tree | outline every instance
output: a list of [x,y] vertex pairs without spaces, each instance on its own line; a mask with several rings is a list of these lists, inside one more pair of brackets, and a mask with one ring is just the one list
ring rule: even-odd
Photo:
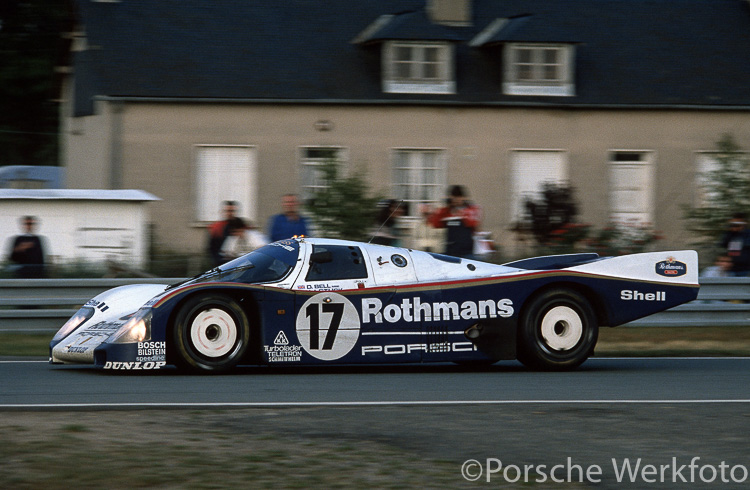
[[699,186],[703,196],[702,202],[697,205],[684,207],[684,217],[688,222],[688,229],[703,237],[706,241],[715,242],[725,230],[727,222],[735,212],[746,212],[750,216],[750,158],[735,141],[731,134],[724,134],[716,144],[716,152],[714,156],[715,166],[705,174],[702,182]]
[[58,161],[58,142],[59,110],[57,101],[60,97],[61,76],[56,72],[56,68],[67,64],[69,41],[62,34],[73,30],[72,2],[68,0],[33,0],[19,1],[7,0],[0,3],[0,165],[22,164],[27,165],[56,165]]
[[367,183],[362,173],[356,173],[345,177],[340,175],[340,165],[334,159],[323,164],[320,170],[323,174],[324,187],[316,192],[312,201],[307,208],[316,226],[318,235],[325,237],[358,240],[368,240],[374,222],[379,196],[368,196],[369,192]]

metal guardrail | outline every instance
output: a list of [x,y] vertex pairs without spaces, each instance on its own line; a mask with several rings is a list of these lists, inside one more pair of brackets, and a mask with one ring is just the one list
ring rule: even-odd
[[627,324],[624,326],[674,327],[731,326],[750,326],[750,277],[732,277],[730,278],[700,278],[701,288],[697,299],[693,301]]
[[[29,332],[54,332],[87,301],[105,290],[124,285],[143,283],[160,283],[171,284],[183,280],[179,278],[129,278],[125,279],[16,279],[0,280],[0,332],[22,331]],[[625,326],[668,327],[709,326],[750,326],[750,278],[702,278],[700,292],[697,300],[630,323]]]
[[115,287],[132,284],[171,284],[183,280],[179,278],[111,278],[109,279],[8,279],[0,280],[0,332],[22,331],[27,332],[53,332],[60,328],[84,303],[102,292]]

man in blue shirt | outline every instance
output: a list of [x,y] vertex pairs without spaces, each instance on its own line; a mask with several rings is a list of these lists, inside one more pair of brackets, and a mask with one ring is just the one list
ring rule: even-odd
[[307,219],[299,214],[298,210],[299,204],[296,194],[287,194],[282,197],[282,213],[272,216],[269,221],[268,234],[271,242],[290,238],[294,236],[309,236]]

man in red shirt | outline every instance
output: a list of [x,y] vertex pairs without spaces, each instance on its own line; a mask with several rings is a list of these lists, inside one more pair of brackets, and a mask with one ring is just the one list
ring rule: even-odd
[[462,186],[455,185],[450,188],[448,200],[448,205],[438,210],[429,217],[429,222],[434,228],[446,228],[446,240],[444,253],[448,255],[470,259],[474,259],[473,250],[474,245],[473,236],[475,231],[480,227],[480,208],[470,203]]
[[208,252],[212,261],[213,266],[218,266],[225,262],[221,254],[221,249],[225,239],[228,237],[231,231],[228,226],[230,221],[236,217],[237,205],[236,201],[224,201],[223,206],[223,220],[212,223],[208,228],[209,234],[208,247]]

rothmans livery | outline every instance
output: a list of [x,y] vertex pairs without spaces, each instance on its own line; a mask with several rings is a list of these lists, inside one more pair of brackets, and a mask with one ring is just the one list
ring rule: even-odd
[[563,370],[577,367],[593,353],[600,327],[613,327],[696,299],[699,288],[697,254],[693,251],[658,252],[603,258],[591,253],[540,257],[499,265],[413,250],[340,240],[296,238],[276,242],[179,284],[123,286],[104,292],[87,303],[57,332],[50,344],[50,363],[88,363],[105,369],[139,371],[160,369],[169,366],[196,372],[221,373],[240,365],[297,365],[436,362],[486,363],[516,358],[533,369]]

